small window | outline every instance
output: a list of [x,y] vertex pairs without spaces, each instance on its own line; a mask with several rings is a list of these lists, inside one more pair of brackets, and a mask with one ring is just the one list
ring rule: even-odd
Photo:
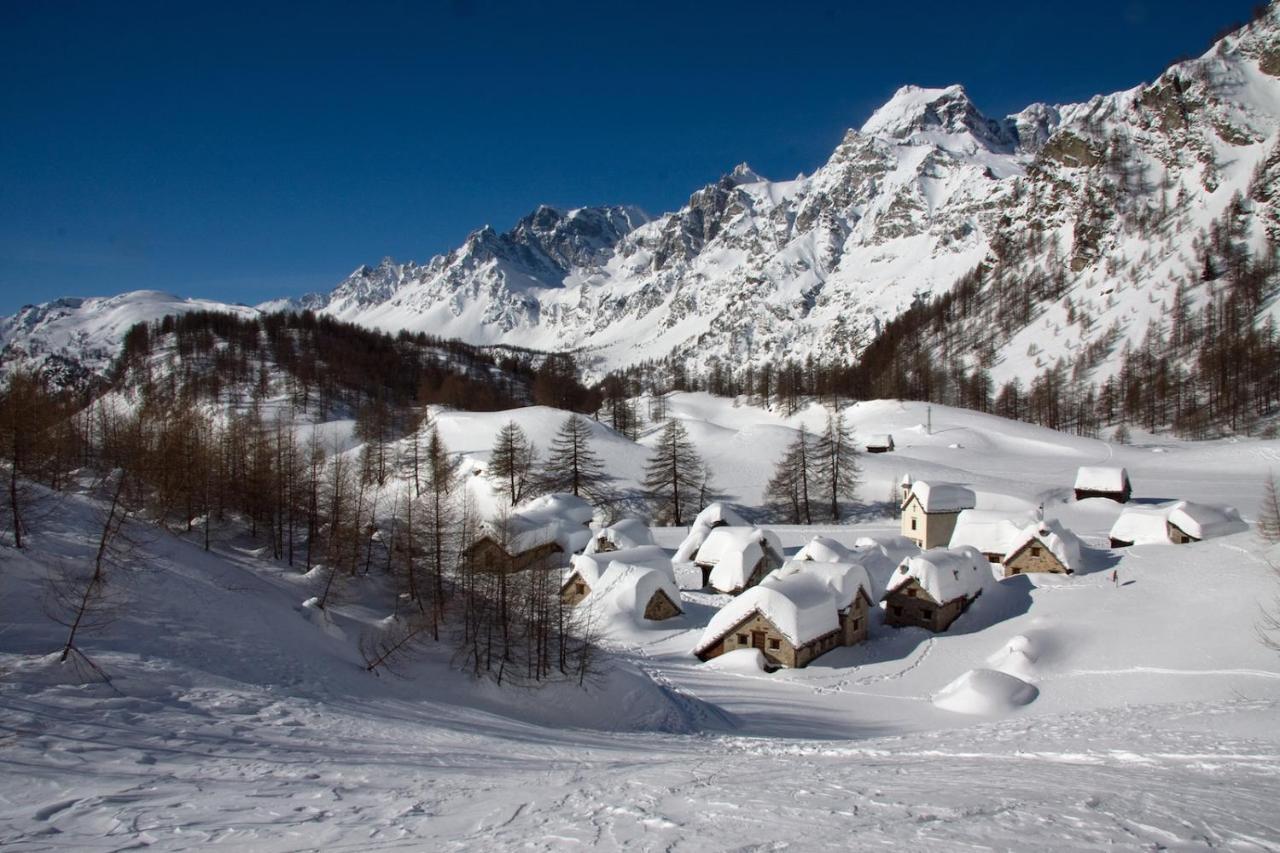
[[893,606],[891,609],[894,616],[902,616],[902,606]]
[[1031,557],[1039,557],[1041,554],[1041,548],[1037,546],[1032,546],[1030,550],[1031,550]]
[[930,609],[923,609],[921,612],[922,617],[926,619],[930,619],[933,615],[933,611]]
[[575,592],[580,595],[586,593],[585,585],[582,583],[575,583]]
[[917,519],[912,517],[911,521],[911,525],[910,529],[912,530],[916,530],[917,528]]
[[777,639],[772,639],[772,637],[769,641],[769,648],[772,650],[776,650],[780,649],[780,641]]
[[907,589],[907,595],[914,598],[917,594],[917,589],[913,587]]
[[737,643],[745,645],[748,641],[748,636],[742,632],[737,635]]

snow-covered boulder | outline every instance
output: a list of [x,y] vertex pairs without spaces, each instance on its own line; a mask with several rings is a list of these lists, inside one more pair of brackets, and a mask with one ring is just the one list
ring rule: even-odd
[[981,668],[966,672],[939,691],[932,699],[934,706],[958,713],[987,716],[1007,714],[1035,700],[1039,692],[1037,688],[1014,675],[996,670]]

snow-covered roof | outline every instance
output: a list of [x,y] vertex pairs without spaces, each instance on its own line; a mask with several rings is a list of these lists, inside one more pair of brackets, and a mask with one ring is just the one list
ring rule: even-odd
[[846,562],[852,559],[852,551],[834,539],[823,536],[814,536],[795,556],[795,560],[807,560],[821,562]]
[[844,609],[854,601],[860,589],[868,600],[872,600],[873,593],[869,575],[865,567],[860,564],[851,562],[821,562],[794,559],[786,562],[783,566],[769,574],[761,583],[765,585],[776,584],[798,574],[806,574],[820,579],[830,587],[839,609]]
[[610,563],[617,562],[654,569],[669,577],[674,584],[675,577],[671,562],[662,548],[654,544],[635,548],[591,554],[579,554],[571,558],[570,567],[565,573],[566,580],[575,573],[579,574],[593,589],[605,572]]
[[961,597],[971,598],[995,582],[989,563],[978,550],[967,545],[956,548],[934,548],[903,561],[890,577],[886,589],[886,595],[905,585],[912,580],[916,580],[924,591],[940,605]]
[[678,562],[686,562],[694,559],[694,556],[705,541],[712,529],[720,525],[737,526],[749,526],[747,522],[728,505],[718,502],[714,502],[701,511],[694,520],[689,533],[677,550],[673,559]]
[[747,590],[716,613],[704,631],[693,653],[698,654],[713,646],[738,625],[758,611],[793,645],[798,647],[839,629],[837,605],[830,586],[821,578],[802,572],[778,580],[768,585],[758,585]]
[[780,541],[772,532],[753,527],[721,527],[713,529],[695,555],[695,563],[713,566],[708,579],[713,588],[727,592],[745,587],[755,566],[764,555],[766,545],[780,557],[782,552]]
[[1064,568],[1072,572],[1077,572],[1082,568],[1081,543],[1076,535],[1056,520],[1043,520],[1022,529],[1012,544],[1004,551],[1005,559],[1011,558],[1027,544],[1037,541],[1058,559]]
[[1108,492],[1123,492],[1129,481],[1126,469],[1122,467],[1094,466],[1079,467],[1074,488],[1078,490]]
[[1173,506],[1168,513],[1168,522],[1193,538],[1202,539],[1233,534],[1247,530],[1249,526],[1241,519],[1237,510],[1231,506],[1201,504],[1183,501]]
[[930,483],[923,481],[915,481],[910,488],[910,493],[904,501],[904,507],[913,496],[919,501],[925,513],[942,512],[957,512],[975,507],[976,499],[973,491],[962,485],[951,483]]
[[643,619],[645,610],[654,595],[661,590],[678,608],[681,603],[680,593],[673,579],[667,574],[653,568],[614,560],[609,563],[605,571],[592,586],[591,591],[579,606],[588,610],[595,619],[606,619],[619,614],[639,620]]
[[969,509],[961,512],[958,517],[949,544],[953,548],[965,545],[974,547],[985,554],[1007,554],[1023,532],[1034,520],[1029,514],[1022,514],[1015,518],[1006,512]]
[[591,539],[591,532],[586,526],[591,520],[593,513],[591,505],[581,498],[570,494],[552,493],[523,503],[517,506],[506,519],[485,522],[482,532],[500,542],[505,541],[508,553],[519,554],[551,542],[557,542],[565,553],[573,553],[583,549]]
[[893,446],[893,437],[889,434],[871,434],[866,437],[864,444],[867,447],[889,447]]
[[592,539],[586,548],[585,553],[595,553],[599,546],[599,540],[603,538],[617,549],[627,549],[647,545],[653,545],[654,541],[651,531],[645,523],[638,519],[626,518],[600,530]]
[[1167,527],[1169,507],[1126,507],[1117,518],[1109,533],[1109,539],[1136,544],[1149,544],[1169,541]]

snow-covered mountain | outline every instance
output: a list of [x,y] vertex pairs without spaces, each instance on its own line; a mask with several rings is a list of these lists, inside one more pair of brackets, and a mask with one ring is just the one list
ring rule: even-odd
[[[1174,65],[1152,83],[1076,105],[1035,104],[1002,120],[984,116],[960,85],[937,89],[904,86],[857,130],[849,130],[828,161],[810,175],[787,181],[767,181],[744,164],[692,194],[682,209],[651,219],[633,208],[537,209],[505,234],[485,226],[454,250],[423,263],[391,261],[357,269],[330,293],[264,303],[261,308],[304,307],[386,330],[409,329],[473,342],[583,351],[600,371],[674,353],[699,370],[716,360],[734,366],[810,356],[822,362],[856,358],[887,321],[922,299],[941,294],[978,267],[1000,280],[1053,276],[1054,287],[1035,289],[1021,310],[964,336],[964,346],[946,353],[963,365],[989,368],[996,382],[1034,372],[1053,358],[1081,351],[1105,336],[1137,341],[1151,318],[1162,317],[1181,278],[1192,306],[1212,299],[1213,285],[1194,275],[1207,226],[1232,208],[1238,232],[1255,256],[1274,250],[1280,229],[1280,6],[1275,6],[1199,58]],[[0,346],[50,350],[27,324],[10,319],[0,328]]]

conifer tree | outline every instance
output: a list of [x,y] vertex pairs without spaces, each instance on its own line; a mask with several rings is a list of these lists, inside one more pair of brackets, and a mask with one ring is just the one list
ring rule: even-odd
[[816,460],[815,467],[823,494],[828,498],[831,520],[840,521],[840,498],[852,500],[855,495],[860,471],[857,462],[857,452],[852,433],[844,419],[843,412],[829,415],[826,428],[816,442],[815,451]]
[[590,427],[588,421],[580,415],[572,414],[562,424],[550,447],[548,458],[542,472],[542,486],[549,492],[567,492],[579,497],[586,496],[598,502],[604,501],[607,496],[606,490],[614,478],[605,471],[603,461],[591,446]]
[[692,443],[682,422],[676,419],[668,419],[646,465],[644,483],[655,504],[655,517],[668,521],[677,526],[683,525],[689,507],[700,501],[705,469],[703,462]]
[[812,524],[811,492],[814,474],[814,451],[812,438],[802,424],[798,435],[787,448],[776,466],[772,477],[766,487],[765,501],[776,512],[783,513],[793,524]]
[[532,478],[536,457],[536,450],[521,427],[513,421],[508,421],[498,435],[490,455],[487,475],[499,490],[506,495],[509,505],[513,506],[527,497]]

